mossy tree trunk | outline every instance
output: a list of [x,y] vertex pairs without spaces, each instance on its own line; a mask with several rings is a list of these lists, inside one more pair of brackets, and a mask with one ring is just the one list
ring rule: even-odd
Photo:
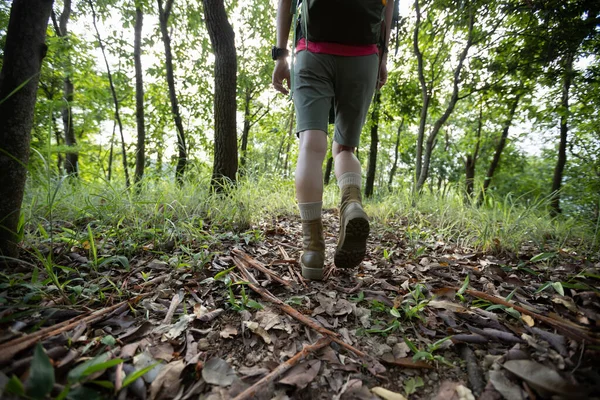
[[215,81],[214,103],[215,137],[213,170],[211,184],[212,188],[218,191],[231,182],[235,182],[238,166],[236,120],[236,109],[237,63],[234,32],[227,18],[223,0],[203,0],[205,19],[215,57],[215,65],[214,69]]
[[52,0],[13,0],[4,51],[2,69],[0,73],[0,143],[0,205],[0,257],[18,257],[19,223],[29,158],[31,134],[41,64],[47,49],[45,42],[47,26],[53,2]]

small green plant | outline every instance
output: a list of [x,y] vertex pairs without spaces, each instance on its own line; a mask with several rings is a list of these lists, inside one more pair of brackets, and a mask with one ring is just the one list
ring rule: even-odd
[[403,386],[405,394],[409,396],[415,393],[417,389],[424,386],[424,382],[422,378],[419,376],[411,378],[404,382],[404,386]]
[[[236,268],[232,267],[228,269],[220,272],[215,275],[214,280],[218,280],[223,282],[226,285],[228,293],[228,301],[233,310],[240,311],[250,308],[255,309],[263,309],[263,306],[259,303],[249,298],[246,293],[245,288],[249,283],[245,281],[233,281],[230,272]],[[237,298],[233,290],[235,286],[240,286],[240,299]]]
[[428,344],[425,350],[421,350],[416,347],[408,338],[404,337],[405,342],[409,348],[414,354],[413,361],[418,361],[422,360],[442,363],[451,367],[456,367],[442,356],[433,353],[440,349],[441,345],[451,338],[450,337],[446,337],[435,342],[431,344]]
[[400,305],[400,309],[393,307],[389,310],[390,314],[396,318],[401,318],[404,320],[422,319],[420,314],[427,305],[430,299],[426,298],[423,292],[423,285],[417,284],[411,292],[411,296],[403,300]]

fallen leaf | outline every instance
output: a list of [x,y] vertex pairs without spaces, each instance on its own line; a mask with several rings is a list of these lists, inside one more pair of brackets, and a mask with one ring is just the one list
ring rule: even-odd
[[237,335],[238,334],[237,329],[230,325],[227,325],[220,333],[220,337],[223,338],[227,339]]
[[261,327],[260,327],[258,323],[254,321],[245,321],[244,323],[246,327],[252,331],[254,333],[260,336],[265,342],[265,343],[269,344],[271,343],[271,339],[268,333]]
[[227,362],[220,358],[215,357],[206,362],[202,370],[202,377],[207,383],[220,386],[230,386],[237,378],[236,373]]
[[489,374],[489,378],[495,390],[501,394],[506,400],[522,400],[526,397],[524,393],[520,386],[514,383],[508,379],[502,371],[498,370],[492,370]]
[[[135,356],[133,360],[133,363],[137,371],[149,366],[157,362],[150,354],[147,350]],[[148,383],[152,383],[156,378],[162,369],[166,365],[162,364],[159,364],[147,373],[143,375],[143,380]]]
[[407,400],[405,399],[407,398],[400,394],[381,387],[375,387],[371,389],[373,393],[385,400]]
[[180,388],[181,381],[180,376],[185,366],[184,360],[178,360],[164,366],[164,367],[150,386],[150,400],[161,399],[171,399],[175,397]]
[[530,360],[512,360],[504,363],[503,367],[507,370],[525,381],[536,390],[554,394],[571,395],[581,394],[578,388],[566,381],[557,371],[537,362]]
[[309,360],[309,361],[298,364],[289,371],[284,378],[279,381],[280,383],[288,385],[295,386],[299,389],[302,389],[312,382],[317,375],[320,369],[321,365],[321,360]]
[[533,318],[528,315],[523,314],[522,313],[521,318],[525,323],[527,326],[532,327],[535,325],[535,322]]

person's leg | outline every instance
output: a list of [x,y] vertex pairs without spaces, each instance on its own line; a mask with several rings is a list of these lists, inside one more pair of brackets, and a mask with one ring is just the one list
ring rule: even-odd
[[303,229],[303,253],[301,257],[302,276],[307,279],[319,280],[323,278],[323,271],[325,255],[325,247],[321,215],[322,209],[323,181],[322,166],[327,150],[327,137],[325,132],[320,130],[308,130],[299,133],[300,144],[295,177],[296,193]]
[[358,145],[362,128],[364,124],[375,86],[377,65],[377,55],[362,57],[350,58],[338,58],[336,81],[336,127],[332,151],[335,165],[335,173],[341,193],[340,220],[340,230],[337,248],[335,253],[334,262],[337,267],[348,268],[354,267],[360,264],[366,253],[366,244],[370,230],[368,217],[362,207],[361,184],[361,166],[353,151]]
[[300,259],[303,278],[322,280],[325,257],[325,247],[321,214],[322,209],[323,179],[322,166],[327,150],[327,138],[328,116],[333,94],[333,85],[331,79],[331,72],[332,60],[330,56],[310,53],[303,51],[298,54],[295,71],[294,94],[294,104],[296,109],[297,123],[297,130],[300,142],[295,178],[296,190],[296,195],[302,223],[303,239],[303,252]]

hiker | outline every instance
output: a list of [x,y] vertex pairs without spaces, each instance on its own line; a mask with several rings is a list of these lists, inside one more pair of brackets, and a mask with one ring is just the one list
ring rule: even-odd
[[[301,258],[302,276],[307,279],[323,280],[325,248],[321,215],[322,209],[323,181],[322,165],[328,148],[328,119],[332,102],[335,122],[332,148],[335,175],[341,192],[340,231],[333,264],[339,268],[351,268],[359,265],[364,258],[369,231],[369,219],[362,206],[361,191],[361,166],[354,152],[359,143],[360,136],[376,85],[379,89],[387,80],[387,50],[394,5],[394,0],[304,0],[297,4],[295,0],[279,0],[277,15],[277,42],[272,51],[272,58],[276,61],[272,82],[275,89],[286,95],[291,87],[297,118],[296,132],[299,138],[299,152],[295,175],[296,194],[302,223],[303,251]],[[287,57],[290,53],[287,47],[292,20],[299,10],[300,16],[295,27],[294,42],[295,58],[291,75]]]

